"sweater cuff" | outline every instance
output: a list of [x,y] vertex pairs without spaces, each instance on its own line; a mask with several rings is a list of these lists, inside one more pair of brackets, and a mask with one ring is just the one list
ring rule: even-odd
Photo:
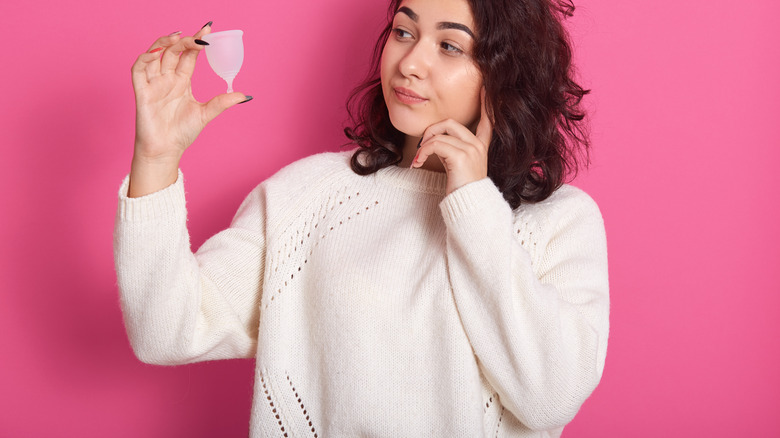
[[457,189],[443,199],[440,204],[440,208],[445,222],[448,228],[463,219],[474,215],[497,214],[501,214],[511,210],[500,192],[491,179],[486,177],[486,178],[467,184]]
[[158,220],[162,218],[182,215],[186,217],[185,197],[182,171],[178,170],[177,180],[169,186],[156,192],[141,197],[131,198],[127,196],[129,184],[129,175],[125,177],[119,190],[118,218],[122,221],[134,222]]

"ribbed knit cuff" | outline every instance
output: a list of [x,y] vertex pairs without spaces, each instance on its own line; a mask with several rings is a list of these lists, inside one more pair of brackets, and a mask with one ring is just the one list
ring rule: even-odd
[[119,190],[119,200],[117,216],[119,220],[132,222],[139,221],[151,221],[174,216],[183,215],[186,217],[185,197],[182,172],[179,169],[177,180],[169,186],[163,189],[151,194],[136,198],[130,198],[127,196],[129,184],[129,175],[125,177]]
[[440,208],[445,222],[448,228],[462,220],[475,215],[482,216],[486,214],[493,215],[499,215],[505,213],[509,206],[498,189],[488,177],[484,179],[467,184],[457,189],[444,198],[440,204]]

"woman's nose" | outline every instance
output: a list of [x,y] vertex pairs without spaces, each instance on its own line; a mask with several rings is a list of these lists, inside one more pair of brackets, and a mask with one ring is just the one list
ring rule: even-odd
[[429,73],[432,59],[428,49],[423,42],[418,42],[411,46],[408,51],[401,60],[399,64],[399,70],[401,74],[407,77],[415,77],[419,79],[425,79]]

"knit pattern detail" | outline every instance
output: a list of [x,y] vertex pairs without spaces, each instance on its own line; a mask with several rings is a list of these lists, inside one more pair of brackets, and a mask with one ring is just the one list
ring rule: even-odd
[[[264,301],[264,309],[268,308],[284,291],[293,285],[296,275],[300,276],[308,264],[308,257],[312,255],[314,251],[331,233],[339,228],[350,225],[353,221],[357,221],[367,217],[375,206],[379,205],[379,200],[365,201],[365,196],[360,198],[360,191],[351,191],[346,187],[342,187],[331,195],[308,216],[299,221],[294,221],[295,225],[285,230],[289,237],[276,252],[269,263],[273,273],[272,279],[275,283],[269,284]],[[339,215],[336,220],[329,220],[331,215]]]

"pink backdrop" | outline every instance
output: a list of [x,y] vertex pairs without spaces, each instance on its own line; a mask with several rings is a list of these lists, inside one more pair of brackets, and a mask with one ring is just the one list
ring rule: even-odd
[[[240,201],[253,186],[289,162],[315,152],[339,149],[346,93],[362,77],[368,52],[384,15],[385,1],[353,0],[302,2],[125,1],[2,1],[4,60],[0,75],[0,194],[0,437],[95,437],[246,436],[252,383],[252,361],[215,362],[174,368],[147,366],[135,360],[127,342],[118,305],[111,245],[116,191],[131,159],[134,113],[129,67],[157,36],[179,30],[191,33],[211,19],[216,30],[243,28],[248,56],[235,85],[256,100],[228,111],[205,130],[182,162],[188,178],[190,224],[195,246],[227,224]],[[780,249],[777,164],[780,159],[780,52],[777,48],[780,8],[776,0],[754,0],[741,2],[582,0],[572,23],[583,83],[592,90],[594,165],[577,180],[601,205],[608,231],[612,301],[612,327],[605,379],[563,436],[567,437],[685,437],[776,436],[780,426]],[[202,57],[194,81],[195,96],[204,99],[224,89]]]

